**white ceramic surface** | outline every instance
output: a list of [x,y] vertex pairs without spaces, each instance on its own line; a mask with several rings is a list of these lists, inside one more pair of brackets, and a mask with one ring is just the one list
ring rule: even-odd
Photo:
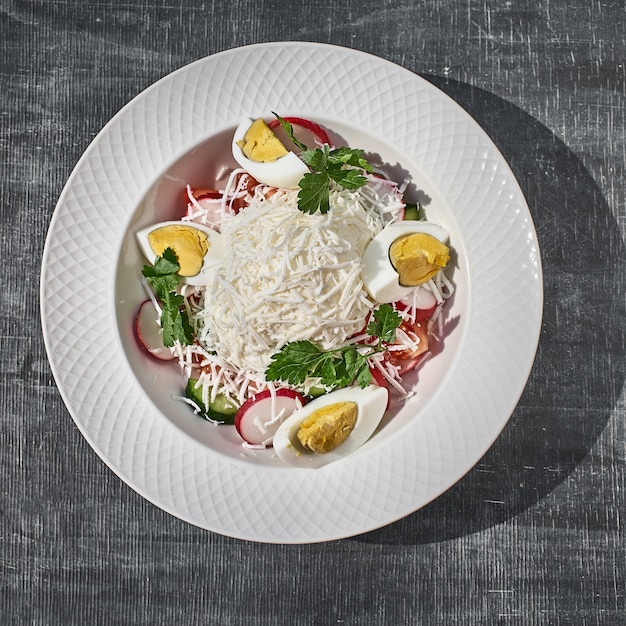
[[[456,104],[429,83],[405,69],[364,53],[322,44],[292,42],[255,45],[227,51],[200,60],[163,78],[124,107],[93,141],[71,175],[53,215],[44,252],[41,286],[42,324],[52,370],[67,408],[86,439],[108,466],[136,491],[171,514],[212,531],[248,540],[283,543],[314,542],[350,536],[383,526],[415,511],[450,487],[479,460],[506,424],[525,385],[538,343],[542,310],[542,276],[536,234],[526,202],[506,162],[479,126]],[[217,429],[193,416],[173,395],[181,391],[181,379],[172,366],[154,363],[134,347],[130,323],[141,293],[138,281],[141,261],[131,233],[144,224],[170,218],[170,201],[188,178],[193,185],[212,177],[210,155],[244,116],[268,115],[269,110],[316,119],[341,134],[352,145],[376,152],[410,171],[417,187],[428,196],[427,215],[449,229],[458,260],[453,277],[458,289],[448,313],[449,329],[443,350],[419,372],[416,394],[359,452],[318,470],[292,470],[270,455],[243,452],[229,428]]]

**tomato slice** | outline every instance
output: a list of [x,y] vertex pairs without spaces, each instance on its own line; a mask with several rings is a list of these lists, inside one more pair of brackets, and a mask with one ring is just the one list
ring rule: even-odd
[[369,367],[370,372],[372,376],[374,383],[379,386],[387,388],[388,386],[387,382],[382,373],[375,367]]
[[407,349],[401,350],[391,350],[387,352],[387,358],[390,363],[399,368],[399,374],[402,375],[416,366],[420,359],[421,355],[428,350],[428,333],[426,321],[418,321],[411,323],[403,321],[399,327],[410,337],[419,339],[418,347],[414,350]]
[[[432,307],[425,309],[420,309],[416,308],[411,310],[411,316],[416,322],[427,321],[434,313],[437,307],[437,302]],[[393,304],[397,311],[404,311],[409,308],[403,301],[398,301]]]
[[[328,134],[325,129],[318,124],[310,120],[298,117],[284,117],[284,119],[294,126],[299,126],[313,133],[322,144],[330,144],[330,140]],[[280,124],[279,119],[274,119],[267,124],[272,129],[277,128]]]

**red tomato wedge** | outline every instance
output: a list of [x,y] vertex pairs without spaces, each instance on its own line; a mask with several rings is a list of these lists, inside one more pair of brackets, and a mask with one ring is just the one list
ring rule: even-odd
[[[411,310],[410,314],[412,319],[416,322],[424,321],[428,320],[432,316],[435,311],[437,307],[436,301],[431,307],[423,309],[416,308]],[[409,307],[405,302],[401,301],[396,301],[394,304],[395,309],[400,312],[407,310]]]
[[[330,144],[330,140],[328,134],[325,129],[316,123],[306,119],[298,117],[284,117],[284,119],[294,126],[298,126],[307,130],[315,135],[321,144]],[[276,119],[269,122],[268,125],[272,130],[280,126],[280,120]]]
[[414,368],[420,360],[421,355],[428,350],[428,336],[427,325],[425,321],[417,321],[414,323],[410,323],[403,321],[399,327],[412,339],[419,339],[418,347],[414,350],[407,349],[401,350],[390,350],[388,353],[388,360],[395,366],[399,368],[399,374],[402,375]]
[[274,396],[269,389],[256,394],[244,402],[235,416],[235,427],[240,436],[248,443],[254,445],[262,445],[272,439],[280,424],[296,410],[306,404],[305,398],[294,390],[281,388],[276,390]]

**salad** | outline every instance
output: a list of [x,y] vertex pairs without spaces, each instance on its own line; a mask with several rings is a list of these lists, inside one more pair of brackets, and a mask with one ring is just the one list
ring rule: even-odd
[[232,154],[238,166],[225,172],[220,189],[185,188],[186,209],[179,219],[155,224],[136,233],[138,243],[148,262],[141,271],[148,295],[136,315],[136,335],[141,346],[155,358],[177,363],[187,381],[183,399],[200,416],[220,427],[235,427],[245,448],[260,453],[273,453],[291,466],[320,467],[345,456],[362,445],[374,433],[386,410],[414,393],[405,376],[429,358],[429,345],[441,338],[444,304],[454,291],[445,271],[450,259],[449,236],[444,227],[426,220],[421,206],[407,202],[404,195],[408,181],[397,183],[371,164],[363,150],[335,144],[325,129],[311,120],[275,115],[272,119],[244,119],[233,134]]

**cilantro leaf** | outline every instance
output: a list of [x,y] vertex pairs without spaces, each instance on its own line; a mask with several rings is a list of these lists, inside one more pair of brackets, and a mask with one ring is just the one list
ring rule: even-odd
[[147,281],[153,288],[157,297],[162,300],[169,291],[175,290],[179,283],[178,274],[180,267],[176,253],[170,247],[164,251],[162,256],[157,256],[153,265],[144,265],[142,272]]
[[182,296],[169,292],[162,302],[163,305],[161,319],[161,324],[163,332],[163,342],[165,346],[172,347],[177,341],[184,345],[188,345],[191,341],[193,337],[193,329],[189,322],[187,312],[181,309],[184,300]]
[[282,380],[294,385],[302,384],[308,376],[315,374],[327,358],[322,350],[309,341],[299,341],[286,344],[281,350],[272,356],[272,361],[266,371],[266,380]]
[[364,186],[367,182],[367,180],[357,169],[328,169],[328,176],[333,180],[338,183],[346,189],[354,190]]
[[298,195],[298,207],[302,212],[312,214],[319,210],[322,214],[327,213],[330,207],[329,192],[331,180],[346,189],[354,190],[367,185],[367,179],[361,172],[371,172],[372,168],[364,156],[364,151],[360,149],[353,149],[346,146],[332,149],[327,144],[319,148],[311,149],[296,139],[293,132],[293,125],[277,114],[273,113],[294,144],[301,150],[300,158],[312,171],[303,175],[299,183],[300,191]]
[[355,381],[359,384],[360,387],[364,387],[372,382],[372,377],[367,360],[367,356],[362,355],[357,349],[356,346],[352,345],[344,352],[344,359],[346,366],[346,373],[349,381],[346,386]]
[[335,149],[330,152],[328,158],[329,162],[333,163],[350,165],[364,170],[368,172],[372,172],[372,167],[363,156],[364,150],[351,148],[344,146]]
[[143,275],[154,290],[156,297],[160,300],[162,308],[160,322],[163,332],[162,337],[165,347],[172,347],[177,341],[184,345],[190,345],[193,341],[194,334],[186,311],[180,309],[185,301],[182,296],[175,293],[179,283],[178,272],[180,268],[177,255],[171,248],[167,248],[161,256],[157,256],[153,266],[144,265],[142,272]]
[[370,368],[366,361],[362,366],[360,366],[356,373],[355,378],[356,383],[362,388],[363,388],[373,383],[373,377]]
[[377,309],[373,311],[373,320],[369,322],[366,330],[367,334],[374,337],[378,337],[380,342],[392,343],[395,339],[396,330],[400,325],[402,318],[393,308],[390,304],[381,304]]
[[283,381],[295,386],[302,385],[307,378],[319,378],[322,385],[332,389],[350,386],[355,383],[362,387],[371,384],[373,380],[369,366],[368,358],[374,354],[383,350],[382,342],[394,342],[396,329],[400,324],[401,318],[390,304],[382,304],[373,313],[373,320],[368,324],[367,331],[368,335],[379,338],[378,345],[367,344],[352,344],[331,350],[325,351],[309,341],[300,341],[288,343],[272,356],[272,360],[265,373],[267,381]]
[[308,149],[300,154],[300,158],[314,171],[318,172],[322,172],[326,170],[329,164],[329,159],[328,157],[330,152],[329,148],[326,144],[323,148]]
[[291,140],[299,149],[303,150],[307,150],[307,146],[305,145],[295,138],[292,124],[286,120],[276,113],[272,111],[272,114],[276,117],[280,124]]
[[143,270],[143,274],[147,281],[152,287],[157,297],[162,300],[168,292],[175,290],[179,283],[178,278],[176,274],[171,274],[161,275],[153,273],[153,267],[145,265]]
[[322,214],[327,213],[330,207],[329,194],[329,177],[327,172],[305,173],[299,184],[300,190],[298,197],[298,207],[301,212],[306,213],[313,214],[319,209]]

